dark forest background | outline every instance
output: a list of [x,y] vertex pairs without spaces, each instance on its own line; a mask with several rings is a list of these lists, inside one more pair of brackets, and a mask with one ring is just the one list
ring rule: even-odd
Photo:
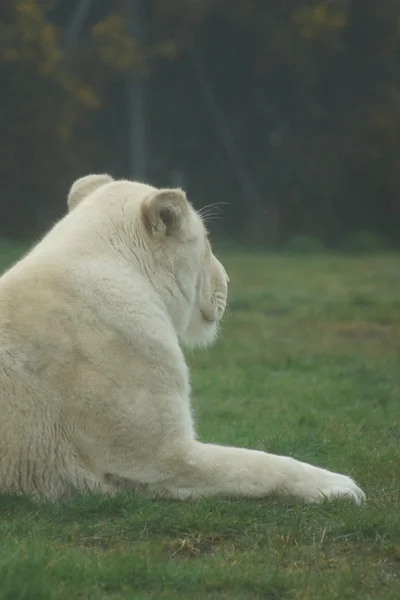
[[278,248],[296,235],[313,236],[333,247],[342,247],[351,236],[375,235],[395,246],[400,237],[400,0],[162,0],[0,0],[0,236],[6,238],[31,238],[41,233],[65,212],[65,197],[74,178],[92,172],[108,172],[117,177],[136,177],[161,186],[182,185],[196,206],[219,202],[224,215],[217,233],[230,238]]

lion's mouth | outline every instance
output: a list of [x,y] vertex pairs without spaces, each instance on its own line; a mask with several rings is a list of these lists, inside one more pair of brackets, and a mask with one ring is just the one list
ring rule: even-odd
[[223,293],[215,292],[212,299],[210,303],[204,303],[200,308],[200,313],[204,321],[210,323],[214,323],[218,322],[222,319],[226,306],[226,297]]

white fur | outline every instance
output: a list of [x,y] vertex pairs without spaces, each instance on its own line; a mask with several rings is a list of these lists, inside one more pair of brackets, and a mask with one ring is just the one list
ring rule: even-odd
[[195,436],[190,408],[188,371],[180,344],[207,345],[214,340],[226,303],[228,276],[212,253],[202,221],[180,190],[159,190],[143,184],[92,175],[74,182],[68,200],[70,211],[22,260],[0,277],[0,489],[40,495],[56,500],[78,490],[100,490],[106,492],[132,488],[148,494],[186,499],[204,496],[261,497],[274,493],[295,495],[310,501],[342,495],[360,503],[365,495],[350,478],[284,457],[257,451],[199,443]]

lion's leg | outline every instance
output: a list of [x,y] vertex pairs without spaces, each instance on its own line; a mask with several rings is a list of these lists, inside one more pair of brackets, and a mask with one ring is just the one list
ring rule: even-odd
[[143,395],[141,403],[136,405],[135,412],[114,402],[112,412],[102,411],[102,418],[94,429],[91,418],[77,422],[74,428],[76,445],[81,451],[77,454],[87,456],[88,468],[101,483],[122,489],[132,488],[147,493],[175,498],[224,497],[247,497],[260,498],[275,493],[282,495],[294,495],[311,502],[325,497],[346,496],[360,503],[365,495],[349,477],[312,466],[287,457],[274,455],[259,451],[200,443],[195,440],[188,401],[174,396],[168,398],[163,394],[160,398],[156,393]]
[[312,466],[287,457],[274,455],[258,451],[193,442],[181,454],[170,458],[174,461],[173,476],[157,485],[149,486],[151,491],[179,499],[206,497],[238,497],[259,498],[275,493],[282,495],[294,495],[308,501],[314,501],[337,496],[346,497],[358,503],[363,502],[364,494],[349,477]]

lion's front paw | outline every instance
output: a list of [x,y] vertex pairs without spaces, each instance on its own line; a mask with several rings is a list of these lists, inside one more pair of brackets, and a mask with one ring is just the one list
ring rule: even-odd
[[313,487],[314,489],[310,490],[309,501],[319,501],[326,499],[342,498],[351,500],[360,505],[365,499],[365,494],[350,477],[340,474],[318,469],[318,471],[322,471],[322,473],[316,476]]

